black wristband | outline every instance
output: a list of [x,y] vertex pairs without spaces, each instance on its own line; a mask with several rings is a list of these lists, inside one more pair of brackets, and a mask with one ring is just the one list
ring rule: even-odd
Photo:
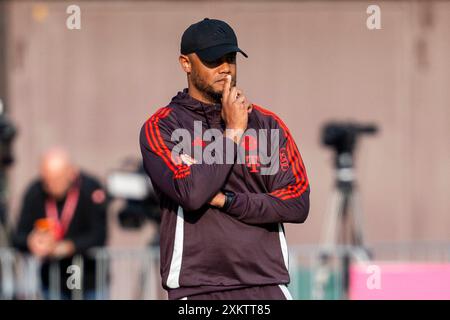
[[235,197],[235,193],[229,191],[225,191],[224,193],[225,197],[225,201],[223,206],[222,209],[223,211],[227,211],[230,207]]

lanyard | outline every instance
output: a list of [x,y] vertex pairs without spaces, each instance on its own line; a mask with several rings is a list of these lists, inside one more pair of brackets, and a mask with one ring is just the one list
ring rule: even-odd
[[52,219],[56,225],[55,236],[57,240],[61,240],[64,236],[67,231],[73,217],[76,208],[78,203],[80,190],[78,183],[76,183],[68,192],[62,211],[61,218],[59,218],[56,200],[47,198],[46,203],[46,214],[47,218]]

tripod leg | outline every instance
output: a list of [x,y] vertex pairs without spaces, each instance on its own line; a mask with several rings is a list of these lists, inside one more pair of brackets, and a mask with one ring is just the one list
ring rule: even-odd
[[342,206],[343,196],[339,190],[335,190],[329,204],[328,213],[325,217],[326,221],[325,222],[326,226],[324,235],[323,236],[323,242],[327,250],[333,248],[337,244],[338,228],[340,214]]
[[355,187],[350,199],[351,211],[353,225],[352,232],[353,244],[358,248],[363,249],[358,253],[362,255],[359,259],[367,260],[370,258],[369,254],[364,247],[364,240],[363,233],[364,229],[362,209],[360,198],[358,190]]
[[340,220],[343,205],[344,196],[340,189],[335,189],[328,204],[327,211],[325,217],[325,226],[322,243],[324,244],[323,251],[319,252],[318,260],[315,266],[313,292],[313,299],[325,299],[325,289],[331,278],[333,268],[332,264],[333,262],[332,257],[335,253],[335,249],[337,244],[338,231],[340,227]]

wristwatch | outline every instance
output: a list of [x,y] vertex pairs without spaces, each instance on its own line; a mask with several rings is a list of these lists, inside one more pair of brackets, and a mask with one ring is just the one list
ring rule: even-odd
[[225,191],[223,192],[225,196],[225,200],[224,204],[222,208],[223,211],[227,211],[230,207],[235,197],[235,193],[230,191]]

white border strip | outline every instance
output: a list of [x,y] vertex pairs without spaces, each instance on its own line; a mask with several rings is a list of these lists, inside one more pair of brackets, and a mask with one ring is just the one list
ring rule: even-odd
[[279,236],[281,247],[283,257],[286,268],[289,272],[288,252],[287,244],[284,232],[283,231],[282,225],[283,224],[279,223]]
[[179,282],[181,267],[183,250],[184,230],[184,212],[181,206],[178,207],[176,226],[174,245],[173,253],[170,267],[169,274],[167,280],[167,286],[172,289],[180,287]]
[[285,285],[279,285],[280,288],[287,300],[293,300],[293,299],[288,289]]

